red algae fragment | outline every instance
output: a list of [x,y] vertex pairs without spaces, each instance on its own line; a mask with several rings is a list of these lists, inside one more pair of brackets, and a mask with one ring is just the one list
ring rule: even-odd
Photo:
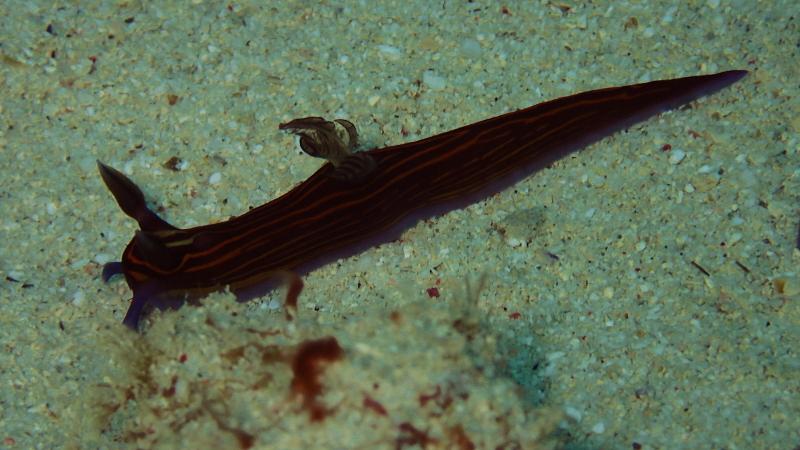
[[302,290],[304,285],[302,280],[296,273],[288,271],[285,275],[286,282],[288,285],[288,289],[286,295],[285,305],[286,311],[286,316],[287,320],[292,320],[292,316],[290,312],[291,311],[296,313],[297,310],[298,298]]
[[169,398],[175,395],[176,390],[176,386],[178,377],[177,376],[173,376],[171,380],[171,384],[170,387],[166,388],[162,391],[162,395],[166,398]]
[[475,444],[471,440],[466,433],[461,425],[456,425],[448,430],[448,434],[451,440],[455,447],[461,450],[475,450],[476,448]]
[[300,276],[295,272],[288,270],[276,270],[271,272],[271,276],[279,280],[287,289],[284,302],[285,312],[285,317],[287,321],[292,321],[295,315],[296,315],[299,296],[305,286]]
[[294,394],[302,396],[304,408],[308,409],[312,423],[323,420],[329,411],[316,399],[322,392],[322,385],[320,381],[320,377],[324,368],[324,364],[341,359],[343,355],[343,350],[334,336],[313,340],[306,340],[300,344],[291,364],[294,376],[291,383],[291,390]]
[[419,398],[419,401],[420,407],[424,407],[429,401],[436,399],[440,396],[441,392],[441,387],[438,385],[436,385],[436,390],[431,394],[420,394],[418,398]]
[[425,432],[418,429],[408,422],[404,422],[399,425],[400,434],[395,441],[395,449],[400,450],[407,446],[418,446],[424,449],[430,444],[434,444],[437,440],[432,438]]
[[382,404],[370,396],[365,394],[363,401],[363,405],[364,407],[373,411],[379,415],[383,416],[387,416],[388,412]]

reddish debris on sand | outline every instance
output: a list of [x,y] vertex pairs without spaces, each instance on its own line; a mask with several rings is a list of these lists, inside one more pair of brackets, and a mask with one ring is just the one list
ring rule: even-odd
[[419,400],[420,407],[424,407],[429,401],[436,399],[441,395],[441,388],[437,383],[435,392],[431,394],[420,394],[418,398]]
[[387,416],[388,412],[382,404],[370,396],[365,394],[363,401],[363,406],[368,409],[369,409],[382,416]]
[[466,433],[460,424],[453,427],[448,430],[448,434],[452,442],[458,449],[463,450],[475,450],[476,448],[475,444],[471,440]]
[[427,445],[435,443],[436,439],[431,438],[427,433],[418,429],[408,422],[404,422],[399,425],[399,429],[401,433],[396,439],[395,444],[395,449],[400,450],[404,447],[409,446],[417,446],[417,445],[423,449],[427,448]]
[[335,337],[326,337],[321,339],[304,341],[298,347],[291,364],[294,375],[291,384],[291,390],[294,394],[302,396],[304,408],[308,410],[312,422],[322,421],[329,412],[317,399],[322,391],[321,377],[325,363],[331,362],[341,359],[343,355],[343,351]]

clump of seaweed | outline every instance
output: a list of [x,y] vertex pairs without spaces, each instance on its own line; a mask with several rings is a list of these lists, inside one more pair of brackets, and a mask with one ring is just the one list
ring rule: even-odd
[[164,448],[176,445],[227,448],[319,448],[320,442],[339,448],[461,448],[551,448],[555,442],[550,436],[562,415],[526,406],[515,383],[491,370],[493,341],[480,322],[476,292],[469,291],[460,302],[408,299],[391,307],[369,306],[347,320],[333,320],[303,309],[289,316],[234,302],[231,295],[217,294],[201,307],[156,313],[143,336],[119,328],[101,338],[103,348],[109,348],[107,374],[94,390],[98,426],[107,438],[133,447]]

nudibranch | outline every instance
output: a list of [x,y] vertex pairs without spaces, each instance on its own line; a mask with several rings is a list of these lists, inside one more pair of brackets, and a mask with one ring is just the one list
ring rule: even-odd
[[183,229],[171,225],[147,207],[142,191],[124,174],[98,161],[99,173],[124,213],[137,221],[139,229],[122,254],[121,261],[105,264],[102,277],[107,281],[113,274],[122,273],[134,294],[123,322],[136,330],[145,305],[175,305],[227,287],[242,299],[287,271],[303,274],[330,261],[396,238],[406,228],[421,220],[476,202],[511,185],[569,153],[649,117],[724,88],[745,76],[747,71],[735,70],[708,75],[696,76],[594,90],[552,100],[413,142],[354,153],[357,140],[356,126],[345,120],[328,121],[318,117],[309,117],[282,124],[279,128],[300,135],[300,147],[308,154],[328,160],[314,174],[283,195],[241,215],[219,223]]

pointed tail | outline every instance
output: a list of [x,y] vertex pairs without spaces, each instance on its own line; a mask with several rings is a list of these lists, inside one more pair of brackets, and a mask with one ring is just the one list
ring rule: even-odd
[[125,214],[136,220],[143,231],[152,231],[173,230],[177,228],[162,219],[154,212],[147,207],[143,194],[133,181],[117,170],[97,160],[98,169],[104,182]]

